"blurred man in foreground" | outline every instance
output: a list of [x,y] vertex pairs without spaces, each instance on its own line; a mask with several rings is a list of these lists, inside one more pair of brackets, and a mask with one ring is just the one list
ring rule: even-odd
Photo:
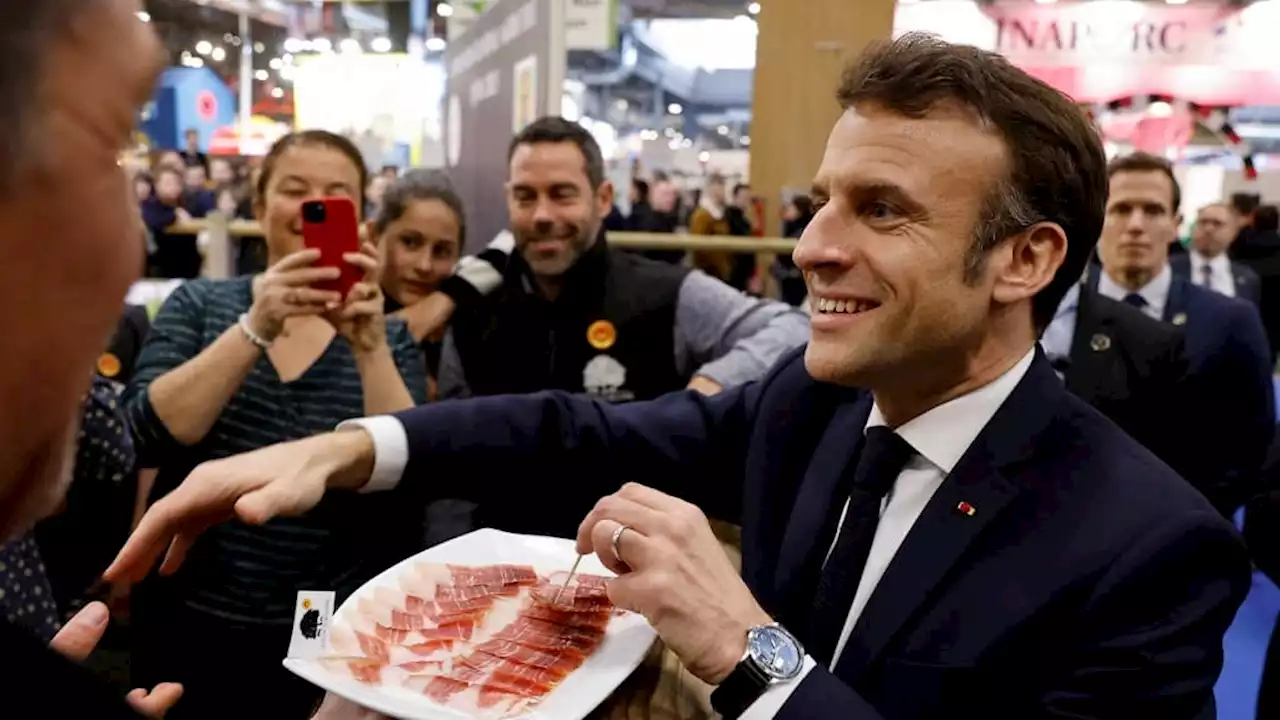
[[[152,31],[136,17],[143,7],[137,0],[6,0],[0,14],[0,134],[0,221],[6,241],[4,262],[0,264],[0,322],[9,334],[0,375],[0,434],[6,445],[0,456],[0,535],[5,541],[22,533],[61,504],[68,480],[82,399],[90,384],[95,363],[117,319],[125,292],[137,275],[141,233],[117,157],[131,138],[139,107],[151,94],[163,59]],[[161,686],[151,693],[136,691],[129,698],[134,710],[69,660],[82,660],[100,638],[108,620],[106,606],[94,602],[71,621],[52,643],[64,658],[44,648],[25,631],[0,621],[4,671],[0,679],[6,717],[136,719],[139,712],[158,716],[174,702],[181,688]]]

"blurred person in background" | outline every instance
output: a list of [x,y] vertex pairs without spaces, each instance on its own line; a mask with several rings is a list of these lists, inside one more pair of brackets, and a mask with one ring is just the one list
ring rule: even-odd
[[[315,266],[320,252],[303,246],[301,210],[304,201],[330,196],[347,197],[360,209],[367,172],[358,150],[345,138],[317,130],[287,135],[272,147],[259,178],[255,207],[269,247],[269,268],[262,276],[185,282],[170,295],[157,315],[124,401],[142,465],[159,469],[151,499],[161,498],[203,461],[328,430],[347,418],[408,408],[427,400],[426,372],[418,345],[401,321],[386,320],[374,248],[344,258],[365,270],[367,277],[344,298],[311,285],[338,276],[338,268]],[[304,517],[260,527],[227,524],[192,548],[190,565],[174,577],[151,577],[133,590],[133,677],[178,680],[187,686],[187,699],[174,710],[173,718],[229,718],[243,715],[246,697],[253,698],[255,716],[287,720],[307,717],[320,696],[317,688],[281,669],[298,589],[331,588],[342,598],[390,563],[420,548],[422,515],[374,498],[347,498]]]
[[[638,215],[633,209],[630,229],[635,232],[663,234],[674,234],[679,230],[678,203],[678,192],[673,182],[664,177],[660,180],[656,176],[652,186],[645,185],[646,194],[642,213]],[[653,249],[640,251],[640,254],[650,259],[679,265],[684,261],[686,254],[683,250],[664,250]]]
[[1272,352],[1273,360],[1280,355],[1280,230],[1280,213],[1275,205],[1259,205],[1251,216],[1253,224],[1243,242],[1239,236],[1229,249],[1232,260],[1248,266],[1259,276],[1261,288],[1260,310]]
[[209,180],[215,190],[233,186],[236,182],[237,178],[235,170],[229,161],[224,158],[215,158],[210,161],[209,168]]
[[[731,236],[750,237],[758,234],[757,220],[754,206],[755,196],[748,184],[739,184],[734,187],[730,204],[726,208],[725,213]],[[726,282],[735,289],[746,291],[749,287],[756,270],[756,257],[749,253],[734,253],[730,261],[730,274]]]
[[197,166],[204,168],[207,175],[209,171],[209,159],[206,153],[201,150],[199,133],[196,129],[192,128],[186,130],[184,134],[184,147],[180,152],[183,163],[188,167]]
[[167,150],[159,153],[152,167],[154,173],[162,168],[170,168],[182,173],[185,171],[186,165],[182,154],[177,151],[171,150]]
[[[141,105],[152,92],[165,59],[150,26],[137,20],[142,5],[135,0],[7,0],[0,19],[0,93],[7,99],[0,108],[0,134],[8,140],[0,148],[0,228],[11,236],[0,271],[0,320],[17,341],[7,345],[0,374],[0,432],[6,447],[0,458],[0,543],[23,537],[64,504],[66,487],[75,484],[73,468],[94,362],[117,319],[126,290],[137,277],[142,235],[127,178],[115,160],[129,142]],[[49,643],[0,616],[0,645],[5,655],[0,682],[6,717],[137,720],[139,711],[159,716],[181,690],[173,685],[131,695],[135,709],[76,664],[89,654],[109,621],[104,604],[93,603],[69,622]],[[49,241],[26,242],[37,235]]]
[[368,217],[375,217],[380,211],[386,189],[394,180],[394,176],[388,177],[385,173],[372,176],[366,192],[365,209],[365,215]]
[[[732,235],[732,230],[727,215],[725,179],[721,176],[714,174],[708,177],[688,222],[688,232],[693,235],[725,236]],[[692,252],[692,262],[695,267],[713,277],[727,283],[731,278],[733,262],[733,254],[720,251],[701,250]]]
[[1229,201],[1237,229],[1237,237],[1230,250],[1232,258],[1236,258],[1238,252],[1247,252],[1251,245],[1251,237],[1254,231],[1255,214],[1261,204],[1261,195],[1254,193],[1244,193],[1238,192],[1232,194]]
[[[804,305],[808,293],[803,273],[795,264],[790,254],[781,254],[776,257],[771,269],[774,277],[778,283],[781,299],[788,304],[798,307]],[[799,194],[792,197],[783,209],[783,236],[787,238],[800,238],[814,216],[813,202],[808,195]]]
[[1194,284],[1227,296],[1247,300],[1256,306],[1260,305],[1260,280],[1256,272],[1244,263],[1233,261],[1228,255],[1228,250],[1236,238],[1239,229],[1228,205],[1224,203],[1212,203],[1199,209],[1192,231],[1191,246],[1188,253],[1172,256],[1169,262],[1173,273],[1187,279]]
[[637,177],[632,179],[628,194],[628,198],[630,210],[627,219],[627,230],[635,232],[650,232],[639,228],[648,227],[652,222],[651,218],[653,211],[650,201],[651,188],[649,183],[643,179]]
[[163,164],[155,171],[154,192],[142,205],[142,218],[154,245],[148,264],[156,277],[188,279],[198,277],[202,269],[203,259],[198,248],[196,235],[188,233],[171,233],[170,229],[176,224],[185,223],[197,218],[203,218],[214,206],[203,194],[193,197],[184,192],[182,172]]

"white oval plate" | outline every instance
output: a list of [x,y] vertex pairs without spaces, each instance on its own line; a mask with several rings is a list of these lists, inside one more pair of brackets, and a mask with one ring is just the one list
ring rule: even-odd
[[[581,720],[604,701],[642,662],[656,638],[655,632],[640,615],[628,613],[612,619],[600,645],[577,670],[569,675],[531,711],[514,716],[531,720]],[[531,565],[543,576],[569,570],[577,556],[572,540],[513,534],[482,528],[414,555],[386,570],[356,591],[334,614],[338,618],[361,597],[370,596],[376,587],[398,587],[395,580],[410,563],[421,562],[484,565],[503,563]],[[285,668],[322,689],[365,707],[402,720],[456,720],[469,716],[464,712],[437,704],[422,695],[402,687],[365,685],[346,674],[331,670],[312,660],[286,659],[283,663]],[[582,558],[579,572],[609,576],[613,575],[593,555]]]

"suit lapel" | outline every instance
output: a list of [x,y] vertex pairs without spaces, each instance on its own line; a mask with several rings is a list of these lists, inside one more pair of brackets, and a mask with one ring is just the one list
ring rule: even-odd
[[1031,368],[939,488],[913,526],[870,597],[839,660],[836,672],[843,678],[855,678],[882,653],[898,632],[944,582],[946,577],[969,546],[1015,497],[1026,487],[1010,472],[1033,452],[1058,407],[1065,389],[1039,350]]
[[1171,322],[1177,325],[1185,325],[1187,316],[1187,288],[1190,282],[1185,278],[1175,274],[1172,278],[1162,317],[1165,322]]
[[796,630],[807,626],[804,619],[812,604],[812,584],[826,554],[826,547],[818,547],[819,542],[830,542],[832,538],[820,538],[833,505],[844,498],[835,498],[841,478],[851,467],[861,448],[864,428],[872,406],[870,393],[856,401],[845,404],[834,415],[815,450],[799,489],[779,550],[775,589],[775,597],[780,599],[778,620]]
[[1112,317],[1098,311],[1096,296],[1092,291],[1082,288],[1077,307],[1077,319],[1070,352],[1070,363],[1064,377],[1066,388],[1080,397],[1089,398],[1095,394],[1097,385],[1107,376],[1110,365],[1114,358]]

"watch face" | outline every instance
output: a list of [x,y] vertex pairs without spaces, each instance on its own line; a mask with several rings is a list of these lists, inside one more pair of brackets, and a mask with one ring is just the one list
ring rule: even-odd
[[748,638],[748,651],[750,656],[765,673],[778,680],[787,680],[796,676],[802,668],[803,660],[803,652],[798,642],[782,628],[774,626],[765,626],[752,629]]

